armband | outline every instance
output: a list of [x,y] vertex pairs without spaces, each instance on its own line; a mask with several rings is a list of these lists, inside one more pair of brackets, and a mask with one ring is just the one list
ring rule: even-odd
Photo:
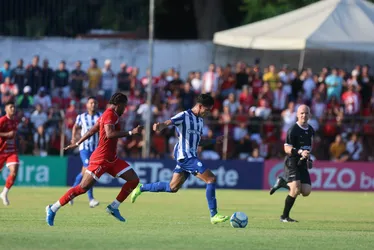
[[132,132],[131,130],[127,133],[131,136],[132,136]]

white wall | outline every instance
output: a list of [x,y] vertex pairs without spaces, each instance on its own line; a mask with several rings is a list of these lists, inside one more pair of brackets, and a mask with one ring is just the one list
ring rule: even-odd
[[[73,69],[75,60],[80,60],[84,63],[82,68],[87,69],[90,57],[94,57],[98,59],[101,68],[105,59],[111,59],[113,63],[113,69],[117,71],[121,62],[125,62],[129,65],[139,67],[141,72],[139,76],[144,76],[146,68],[148,67],[148,40],[85,39],[48,38],[37,40],[1,37],[0,40],[0,62],[9,59],[11,60],[14,67],[16,62],[19,58],[23,58],[27,64],[31,61],[32,57],[37,54],[40,55],[41,59],[48,58],[52,67],[56,68],[60,60],[66,60],[69,69]],[[278,66],[287,63],[293,67],[297,67],[300,53],[297,51],[265,51],[236,49],[227,47],[217,46],[214,50],[214,44],[210,41],[162,41],[156,40],[154,46],[154,74],[158,75],[161,71],[170,67],[174,67],[181,72],[182,78],[185,78],[188,72],[194,70],[205,71],[210,63],[214,60],[217,64],[224,65],[242,60],[252,65],[256,57],[261,58],[261,65],[264,66],[273,63]],[[324,65],[344,67],[350,69],[357,63],[366,63],[371,64],[374,60],[373,55],[362,53],[354,53],[331,51],[307,51],[305,61],[305,66],[314,68],[316,73]]]

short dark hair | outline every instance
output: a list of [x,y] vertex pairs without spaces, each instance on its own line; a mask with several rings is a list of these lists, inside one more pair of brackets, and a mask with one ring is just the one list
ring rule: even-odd
[[15,102],[13,101],[10,101],[6,102],[4,106],[6,107],[6,106],[10,105],[14,105],[15,107]]
[[87,102],[92,99],[96,101],[97,99],[97,98],[93,96],[89,96],[91,97],[88,97]]
[[127,103],[128,100],[126,95],[122,93],[118,92],[113,95],[112,96],[109,101],[109,104],[117,105],[120,104]]
[[212,96],[208,94],[200,94],[197,98],[197,103],[201,104],[206,107],[209,107],[214,105],[214,100]]

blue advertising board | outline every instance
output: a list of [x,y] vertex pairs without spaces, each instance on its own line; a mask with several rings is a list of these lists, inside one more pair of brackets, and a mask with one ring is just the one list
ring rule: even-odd
[[[201,161],[208,168],[216,175],[216,184],[218,188],[229,189],[262,189],[263,171],[264,162],[250,162],[238,160],[221,160],[215,161],[211,160]],[[163,182],[170,182],[175,166],[175,161],[168,159],[163,160],[153,159],[142,159],[136,160],[125,160],[131,165],[138,175],[141,183],[147,183],[160,181]],[[82,163],[79,157],[73,156],[68,159],[67,185],[71,186],[74,183],[75,177],[81,169]],[[125,183],[121,178],[114,178],[109,175],[104,174],[95,186],[114,187],[121,186]],[[183,188],[205,188],[205,183],[197,178],[192,176],[184,183]]]

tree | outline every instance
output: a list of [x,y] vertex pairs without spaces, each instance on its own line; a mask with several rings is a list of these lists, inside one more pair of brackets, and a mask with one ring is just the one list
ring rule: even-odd
[[297,9],[318,1],[319,0],[243,0],[239,10],[246,13],[246,15],[241,24],[246,24],[258,21],[278,15]]
[[222,0],[193,0],[193,4],[195,15],[197,31],[199,39],[212,39],[214,33],[218,30],[226,28],[227,26],[223,12],[223,4]]

